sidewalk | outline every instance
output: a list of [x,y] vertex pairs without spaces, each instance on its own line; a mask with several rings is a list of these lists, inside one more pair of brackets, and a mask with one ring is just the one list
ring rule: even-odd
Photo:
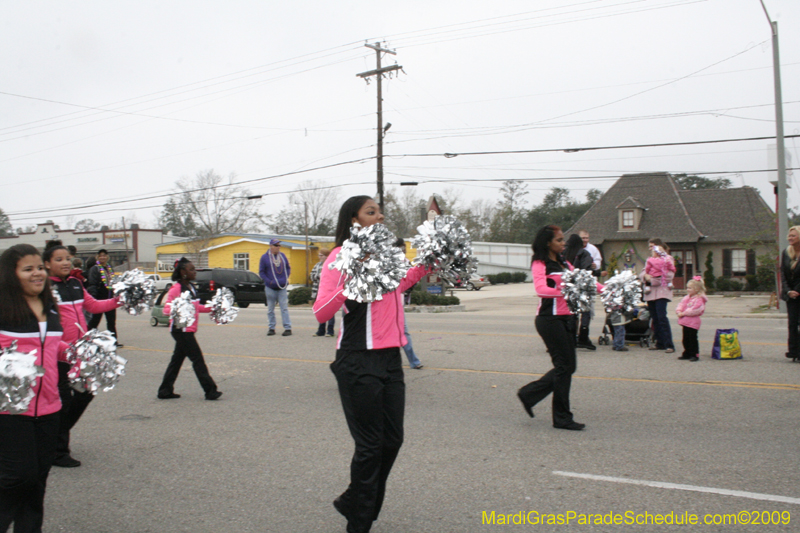
[[[500,310],[506,307],[518,307],[529,303],[531,311],[535,312],[538,301],[531,283],[521,284],[493,285],[485,287],[478,291],[455,290],[454,295],[458,297],[468,312],[478,306],[481,310]],[[787,315],[774,308],[767,309],[769,302],[769,295],[755,295],[729,296],[709,295],[704,316],[722,318],[759,318],[786,319]],[[595,301],[595,314],[604,314],[601,302],[598,297]],[[676,297],[670,302],[668,313],[674,313],[674,308],[682,297]]]

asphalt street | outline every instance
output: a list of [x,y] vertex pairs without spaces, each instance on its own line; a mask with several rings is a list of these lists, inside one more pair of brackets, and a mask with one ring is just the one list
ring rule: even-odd
[[[711,298],[699,335],[704,356],[696,363],[676,360],[677,355],[634,347],[628,352],[579,350],[571,398],[575,419],[589,426],[581,433],[552,428],[549,398],[536,407],[536,418],[528,419],[515,395],[517,389],[552,368],[533,323],[536,302],[530,284],[458,292],[467,311],[458,313],[406,313],[416,350],[425,367],[406,371],[407,395],[405,443],[390,478],[384,507],[373,533],[531,531],[796,531],[800,518],[800,424],[800,365],[785,358],[786,318],[763,308],[768,298]],[[180,400],[157,400],[156,391],[174,345],[166,327],[151,328],[146,317],[119,316],[118,325],[128,372],[116,389],[98,395],[72,433],[72,454],[84,464],[77,469],[53,469],[47,486],[45,531],[79,533],[211,532],[345,532],[345,522],[330,503],[347,486],[352,446],[329,365],[334,356],[335,338],[312,338],[316,325],[310,308],[291,308],[294,335],[267,337],[266,310],[261,306],[244,309],[234,324],[216,327],[203,315],[197,336],[212,374],[224,395],[218,402],[207,402],[187,360],[175,388]],[[737,361],[715,361],[709,357],[715,328],[739,329],[745,358]],[[580,515],[597,514],[628,521],[647,520],[646,516],[695,514],[700,525],[578,524]],[[703,525],[706,515],[725,514],[752,522],[779,520],[779,525]],[[537,513],[570,515],[570,524],[536,525]],[[603,319],[600,307],[591,332],[596,341]],[[680,329],[672,319],[676,347],[680,347]],[[529,523],[513,525],[517,513]]]

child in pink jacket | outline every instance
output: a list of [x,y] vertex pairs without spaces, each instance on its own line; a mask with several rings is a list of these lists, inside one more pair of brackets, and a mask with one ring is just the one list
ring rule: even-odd
[[[659,246],[653,246],[653,255],[647,259],[645,266],[645,273],[654,278],[659,278],[659,283],[666,278],[668,272],[677,272],[674,263],[666,252]],[[645,293],[649,293],[651,289],[650,287],[651,283],[648,281],[645,286]],[[666,285],[672,290],[672,284],[671,282]]]
[[683,329],[683,339],[684,353],[677,359],[695,362],[699,360],[698,356],[699,352],[698,333],[701,323],[701,317],[704,312],[707,299],[705,294],[706,290],[703,282],[701,276],[696,276],[687,283],[687,294],[678,305],[676,309],[676,313],[679,319],[678,322]]

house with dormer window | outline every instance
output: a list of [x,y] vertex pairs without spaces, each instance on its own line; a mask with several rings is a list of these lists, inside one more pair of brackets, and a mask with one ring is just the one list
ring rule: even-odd
[[661,238],[669,247],[677,268],[674,285],[682,289],[687,281],[704,270],[706,259],[710,251],[715,276],[736,279],[744,282],[747,275],[755,274],[758,256],[768,253],[777,255],[774,212],[764,201],[756,189],[749,187],[722,189],[703,189],[681,190],[669,173],[624,174],[566,233],[587,230],[590,234],[590,241],[600,248],[606,263],[613,254],[617,260],[619,269],[641,270],[649,254],[648,243],[649,238]]

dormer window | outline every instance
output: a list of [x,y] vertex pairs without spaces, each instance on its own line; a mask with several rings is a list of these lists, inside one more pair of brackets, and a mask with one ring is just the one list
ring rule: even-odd
[[633,229],[635,224],[634,217],[634,210],[622,210],[622,227],[625,229]]
[[646,209],[636,198],[628,197],[616,207],[618,215],[618,231],[623,232],[632,232],[639,231],[644,213]]

